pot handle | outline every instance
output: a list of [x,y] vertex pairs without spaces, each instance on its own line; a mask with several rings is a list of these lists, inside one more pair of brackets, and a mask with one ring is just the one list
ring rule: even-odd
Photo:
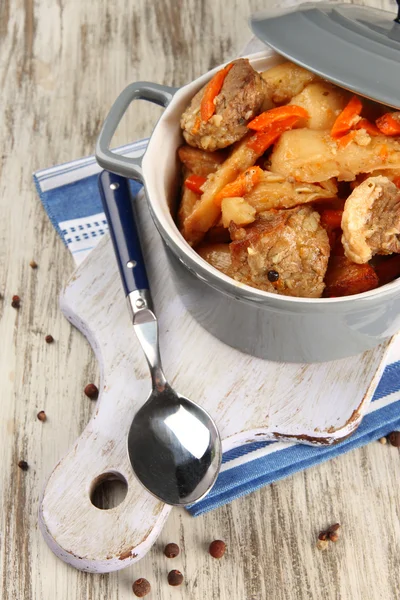
[[138,156],[130,157],[126,157],[113,152],[109,147],[114,134],[122,118],[132,101],[136,99],[143,99],[167,108],[178,88],[166,86],[149,82],[137,82],[129,85],[123,90],[114,103],[109,112],[105,120],[97,141],[95,153],[96,159],[100,166],[107,170],[128,178],[137,180],[143,182],[141,163],[145,150],[141,150]]

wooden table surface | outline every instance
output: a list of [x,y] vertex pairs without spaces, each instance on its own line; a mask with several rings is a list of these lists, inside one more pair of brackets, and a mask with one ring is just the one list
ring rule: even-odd
[[[0,7],[1,150],[0,191],[0,450],[1,454],[0,473],[0,597],[4,600],[124,600],[132,597],[131,584],[137,577],[147,577],[154,587],[150,598],[208,600],[324,599],[331,600],[399,600],[400,594],[400,465],[398,449],[375,443],[266,488],[195,520],[182,510],[174,510],[157,544],[141,562],[121,572],[99,576],[76,571],[55,558],[44,542],[37,526],[38,502],[43,484],[59,458],[65,453],[86,425],[95,404],[83,395],[84,384],[98,379],[96,360],[85,339],[65,321],[58,308],[58,292],[74,269],[73,260],[54,230],[37,197],[30,175],[34,170],[92,153],[102,120],[118,92],[133,80],[147,79],[178,86],[236,54],[251,37],[246,22],[249,13],[266,5],[271,0],[153,1],[99,0],[95,1],[3,0]],[[139,103],[132,107],[115,141],[118,145],[149,134],[160,109]],[[342,524],[342,539],[323,553],[314,548],[319,530],[337,520]],[[229,552],[220,562],[207,555],[208,543],[217,537],[226,540]],[[186,575],[182,588],[170,588],[166,582],[166,572],[176,567]],[[164,543],[177,541],[183,550],[180,557],[170,562],[161,554]],[[21,295],[21,310],[10,307],[13,293]],[[38,421],[35,414],[43,408],[49,417],[45,424]],[[30,464],[25,473],[16,465],[21,458]],[[375,1],[376,5],[394,10],[389,0]],[[44,335],[52,333],[56,343],[45,344]],[[32,271],[28,262],[36,260],[40,268]]]

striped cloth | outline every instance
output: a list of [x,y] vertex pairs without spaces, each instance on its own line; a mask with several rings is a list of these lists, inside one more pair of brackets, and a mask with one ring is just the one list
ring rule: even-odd
[[[334,446],[315,447],[283,442],[259,442],[248,444],[225,453],[220,475],[214,487],[206,498],[188,509],[192,515],[198,515],[222,505],[266,485],[377,439],[400,427],[400,337],[398,336],[390,349],[385,370],[366,415],[357,431],[349,438]],[[74,257],[76,264],[80,264],[107,231],[107,224],[98,191],[97,176],[100,170],[93,156],[39,171],[34,174],[35,185],[45,209],[55,228]],[[143,140],[121,148],[117,151],[127,156],[134,156],[142,151],[147,142]],[[130,182],[132,194],[136,195],[141,190],[141,184]]]

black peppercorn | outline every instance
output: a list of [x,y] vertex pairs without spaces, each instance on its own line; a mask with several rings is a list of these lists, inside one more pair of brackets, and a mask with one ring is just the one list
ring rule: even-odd
[[276,282],[279,278],[279,274],[278,272],[274,270],[269,270],[267,274],[268,280],[271,282]]
[[18,309],[20,308],[20,297],[17,295],[13,295],[11,305],[13,308]]

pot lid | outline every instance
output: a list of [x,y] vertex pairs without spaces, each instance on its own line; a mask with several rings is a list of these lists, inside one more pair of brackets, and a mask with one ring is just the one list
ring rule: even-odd
[[359,5],[319,2],[302,4],[296,7],[264,11],[253,15],[250,22],[253,33],[262,41],[290,60],[347,89],[395,108],[400,108],[400,0],[396,0],[399,6],[399,13],[397,17],[394,13]]

